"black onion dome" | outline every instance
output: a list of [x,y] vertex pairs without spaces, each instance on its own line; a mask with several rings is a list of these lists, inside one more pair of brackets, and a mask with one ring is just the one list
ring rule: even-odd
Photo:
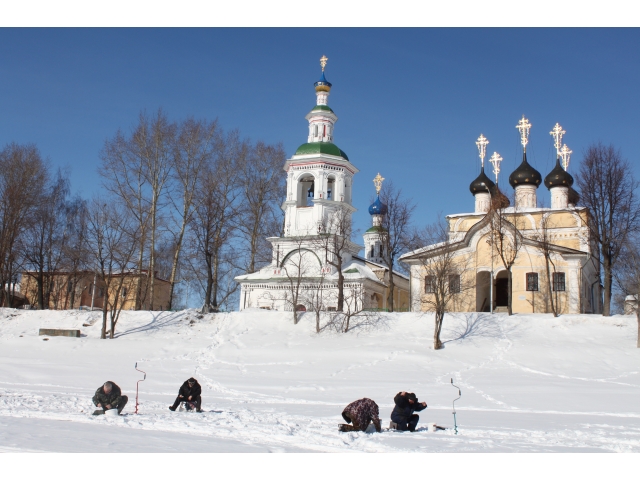
[[471,192],[474,196],[478,193],[483,192],[491,193],[495,188],[495,184],[488,178],[484,172],[484,167],[482,167],[481,172],[477,178],[470,184],[469,188]]
[[547,188],[550,189],[554,187],[564,186],[565,187],[571,187],[574,181],[572,176],[561,167],[559,158],[557,158],[556,166],[545,178],[544,183]]
[[519,185],[534,185],[538,187],[542,180],[541,174],[527,162],[526,150],[523,155],[523,160],[519,167],[510,175],[509,180],[510,185],[514,188]]

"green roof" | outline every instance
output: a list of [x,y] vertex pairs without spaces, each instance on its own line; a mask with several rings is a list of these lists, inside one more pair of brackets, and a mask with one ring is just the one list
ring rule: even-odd
[[317,111],[328,111],[332,113],[334,113],[332,109],[327,105],[317,105],[311,110],[312,112]]
[[372,226],[372,227],[368,229],[365,233],[374,232],[385,231],[385,229],[383,227],[379,226]]
[[295,155],[321,154],[326,154],[341,157],[348,161],[348,157],[345,152],[338,148],[335,144],[326,142],[315,142],[311,143],[306,143],[302,145],[296,150]]

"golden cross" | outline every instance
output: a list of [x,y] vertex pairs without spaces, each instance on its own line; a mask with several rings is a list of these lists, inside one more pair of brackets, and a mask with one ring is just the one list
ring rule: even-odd
[[521,139],[521,143],[526,151],[526,146],[528,142],[529,131],[532,125],[529,123],[528,118],[527,120],[523,114],[522,118],[515,127],[520,131]]
[[328,59],[327,57],[323,55],[320,60],[321,68],[322,66],[322,71],[324,72],[325,67],[327,63]]
[[500,164],[503,159],[497,152],[494,152],[489,161],[493,166],[493,172],[495,175],[496,181],[496,185],[498,182],[498,177],[500,170]]
[[382,183],[384,180],[384,178],[378,173],[376,177],[373,180],[373,182],[376,188],[376,192],[378,195],[381,189]]
[[565,143],[560,150],[559,154],[562,159],[562,164],[563,166],[565,171],[567,171],[570,159],[571,154],[573,153],[568,147]]
[[481,165],[484,166],[484,160],[486,153],[486,147],[489,143],[488,139],[482,134],[481,134],[476,143],[477,146],[479,150],[479,154],[481,159]]
[[566,133],[559,124],[557,122],[551,132],[549,132],[554,138],[554,145],[557,151],[557,153],[559,156],[562,143],[562,136]]

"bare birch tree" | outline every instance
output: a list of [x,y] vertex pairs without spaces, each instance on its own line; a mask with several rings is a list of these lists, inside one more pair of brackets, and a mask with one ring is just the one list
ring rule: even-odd
[[640,211],[637,192],[639,182],[634,178],[632,169],[628,161],[623,158],[621,152],[612,145],[605,146],[601,142],[588,147],[578,173],[576,183],[580,190],[582,204],[589,209],[590,221],[588,222],[590,233],[600,249],[599,257],[603,270],[604,298],[603,316],[611,316],[613,273],[623,248],[628,238],[640,229]]
[[170,293],[168,311],[172,308],[181,252],[187,226],[193,217],[198,200],[203,200],[197,194],[198,177],[212,160],[218,132],[218,122],[197,121],[191,118],[180,123],[175,138],[174,150],[172,158],[173,166],[172,172],[177,192],[169,197],[177,216],[177,232],[172,231],[173,240],[173,257],[169,279],[170,285]]
[[351,216],[347,206],[340,206],[327,218],[319,224],[319,234],[313,239],[315,249],[323,252],[325,258],[323,259],[325,263],[334,267],[338,276],[337,281],[337,311],[343,311],[345,303],[345,294],[344,289],[345,279],[343,271],[343,264],[345,256],[358,248],[351,240],[353,233],[353,226]]
[[109,323],[109,338],[114,338],[115,330],[123,305],[128,298],[123,289],[127,273],[134,262],[138,242],[139,226],[128,209],[107,204],[103,199],[96,198],[90,203],[88,215],[88,241],[94,265],[94,271],[104,286],[104,296],[102,310],[102,322],[101,339],[107,338],[107,324]]
[[217,312],[220,306],[219,299],[220,292],[227,298],[237,287],[232,276],[227,281],[225,289],[221,289],[223,282],[223,272],[232,275],[234,270],[232,266],[237,256],[236,252],[232,253],[233,247],[232,243],[237,233],[236,222],[240,209],[239,205],[240,191],[237,187],[238,183],[238,159],[243,153],[245,146],[236,132],[217,138],[213,163],[199,176],[197,206],[190,225],[194,236],[194,246],[198,258],[205,268],[204,311]]
[[389,270],[389,277],[388,281],[389,289],[387,303],[390,312],[394,312],[394,296],[395,286],[394,271],[397,265],[396,259],[408,250],[411,242],[411,218],[416,206],[411,200],[404,198],[401,189],[396,189],[392,182],[387,182],[380,195],[382,203],[387,206],[387,212],[382,219],[383,262]]

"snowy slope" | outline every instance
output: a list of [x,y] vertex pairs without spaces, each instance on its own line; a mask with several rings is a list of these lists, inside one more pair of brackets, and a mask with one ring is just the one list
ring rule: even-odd
[[[447,317],[442,337],[446,342],[443,351],[432,350],[433,319],[429,314],[385,314],[374,328],[342,334],[327,332],[316,335],[313,315],[307,312],[298,325],[292,325],[291,314],[254,310],[200,317],[194,309],[180,312],[124,312],[115,340],[100,340],[99,312],[20,311],[0,308],[0,451],[99,452],[103,451],[176,452],[266,452],[270,451],[361,452],[509,452],[640,451],[640,349],[635,349],[636,317],[622,316],[568,315],[555,319],[547,315],[460,314]],[[379,403],[383,425],[387,427],[395,393],[402,390],[413,391],[430,406],[422,412],[419,432],[338,433],[341,411],[350,401],[367,396]],[[93,392],[106,380],[115,381],[130,398],[122,418],[91,417]],[[182,382],[192,375],[203,385],[203,414],[173,413],[168,410]],[[457,403],[459,431],[427,432],[428,421],[452,428],[451,402],[458,392],[450,385],[451,377],[462,390],[462,397]],[[81,328],[83,338],[38,337],[38,328]],[[135,362],[149,375],[140,385],[140,415],[134,413],[136,381],[143,377],[133,369]]]

